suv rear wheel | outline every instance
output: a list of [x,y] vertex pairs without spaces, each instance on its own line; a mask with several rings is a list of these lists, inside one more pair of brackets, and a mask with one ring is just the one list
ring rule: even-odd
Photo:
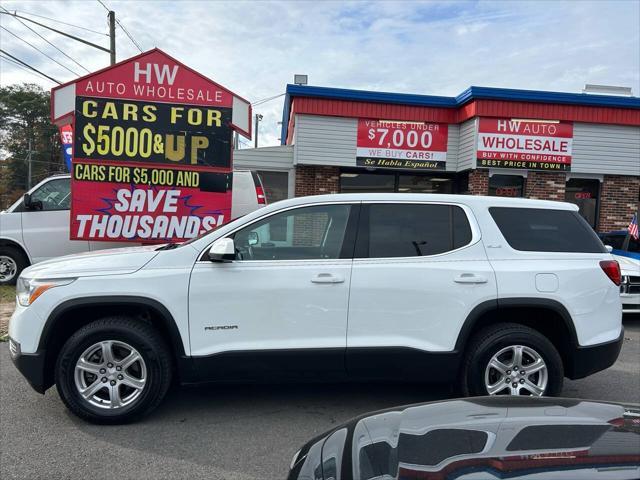
[[486,328],[477,333],[472,340],[465,358],[463,376],[463,392],[468,396],[487,395],[550,396],[559,394],[562,388],[564,374],[562,361],[554,345],[545,337],[534,329],[519,324],[501,323]]
[[90,422],[116,424],[132,421],[156,408],[165,395],[170,384],[171,362],[168,350],[163,340],[151,326],[126,317],[109,317],[86,325],[69,338],[61,350],[56,363],[56,385],[63,402],[73,413]]

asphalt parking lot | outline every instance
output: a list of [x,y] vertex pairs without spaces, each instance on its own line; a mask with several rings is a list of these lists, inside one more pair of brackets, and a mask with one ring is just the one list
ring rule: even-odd
[[[43,396],[34,393],[10,362],[7,343],[0,345],[0,465],[3,478],[42,479],[46,478],[143,479],[174,478],[241,479],[276,479],[285,477],[292,455],[306,440],[358,414],[391,406],[450,397],[451,393],[443,387],[386,384],[364,385],[287,385],[213,386],[173,390],[160,408],[144,421],[132,425],[108,427],[86,424],[66,412],[54,388]],[[634,403],[640,403],[640,318],[625,319],[625,341],[619,361],[610,369],[583,380],[565,382],[563,396]]]

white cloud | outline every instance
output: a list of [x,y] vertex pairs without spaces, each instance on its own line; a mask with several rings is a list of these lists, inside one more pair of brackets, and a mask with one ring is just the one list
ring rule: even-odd
[[[580,92],[586,82],[630,86],[640,94],[640,3],[632,1],[610,2],[303,2],[105,1],[145,50],[155,45],[253,102],[282,92],[295,73],[308,73],[311,85],[455,96],[470,85]],[[11,10],[31,12],[106,32],[106,12],[97,2],[5,1],[2,5]],[[71,80],[71,74],[1,30],[1,47],[62,81]],[[108,55],[34,27],[90,70],[107,66]],[[260,145],[278,144],[283,98],[278,99],[255,108],[263,116]],[[76,71],[77,67],[12,18],[2,15],[0,23]],[[47,88],[53,84],[32,76],[8,63],[2,61],[1,84],[35,80]],[[119,28],[117,38],[119,60],[135,54],[137,50]],[[69,28],[70,32],[106,45],[108,38]]]

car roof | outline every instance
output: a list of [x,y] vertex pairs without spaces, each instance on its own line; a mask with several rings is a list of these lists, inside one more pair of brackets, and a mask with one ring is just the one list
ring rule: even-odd
[[[467,205],[471,207],[485,207],[489,206],[504,207],[550,209],[579,211],[577,205],[565,202],[533,199],[489,196],[482,196],[458,194],[434,194],[412,193],[335,193],[331,194],[297,197],[288,199],[273,203],[263,209],[263,213],[272,209],[275,204],[277,210],[284,207],[316,203],[337,202],[416,202],[449,203]],[[56,178],[71,178],[69,172],[50,176],[42,182]]]
[[334,202],[415,202],[450,203],[474,206],[492,206],[526,208],[537,208],[571,210],[577,211],[578,207],[571,203],[543,200],[519,198],[468,195],[456,194],[432,194],[410,193],[340,193],[338,194],[330,194],[298,197],[281,201],[271,205],[278,205],[278,209],[289,205],[293,206],[302,204]]

